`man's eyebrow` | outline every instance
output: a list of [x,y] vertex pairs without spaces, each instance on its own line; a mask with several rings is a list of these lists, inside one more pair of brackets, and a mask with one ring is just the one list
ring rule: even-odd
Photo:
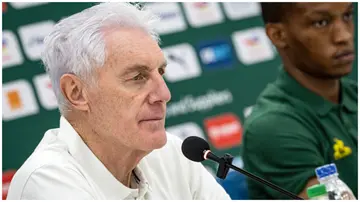
[[[122,74],[122,75],[126,75],[130,73],[137,72],[150,72],[151,70],[148,66],[139,64],[134,64],[136,65],[133,65],[127,68]],[[167,61],[166,61],[161,64],[159,68],[165,68],[167,65]]]
[[[307,15],[317,14],[322,15],[331,15],[330,12],[324,9],[317,9],[319,10],[314,10],[308,13],[305,14]],[[354,4],[350,3],[346,10],[346,11],[352,9],[353,9],[353,5]]]
[[317,15],[315,14],[320,15],[330,15],[329,11],[325,9],[323,9],[319,8],[321,9],[316,9],[309,11],[308,10],[305,14],[305,16]]
[[123,75],[125,75],[133,72],[146,71],[150,71],[150,68],[148,66],[139,64],[134,64],[136,65],[133,65],[127,68],[126,69],[122,74]]

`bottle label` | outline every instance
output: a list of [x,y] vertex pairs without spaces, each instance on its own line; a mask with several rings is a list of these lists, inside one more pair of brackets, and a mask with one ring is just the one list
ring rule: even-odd
[[315,170],[316,174],[318,178],[318,179],[332,175],[336,173],[337,173],[337,169],[335,164],[333,163],[331,164],[326,165],[316,168]]

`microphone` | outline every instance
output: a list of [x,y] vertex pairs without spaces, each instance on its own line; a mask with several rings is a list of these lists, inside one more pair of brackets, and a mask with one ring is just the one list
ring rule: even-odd
[[192,161],[199,162],[203,161],[207,159],[217,162],[219,165],[217,176],[223,179],[225,179],[229,169],[230,168],[245,175],[253,180],[254,180],[269,187],[286,195],[293,199],[298,199],[302,200],[304,199],[274,184],[245,170],[244,170],[233,165],[232,162],[233,157],[228,154],[221,158],[217,156],[211,152],[209,144],[203,139],[199,137],[195,136],[188,136],[183,142],[181,147],[183,155],[187,158]]

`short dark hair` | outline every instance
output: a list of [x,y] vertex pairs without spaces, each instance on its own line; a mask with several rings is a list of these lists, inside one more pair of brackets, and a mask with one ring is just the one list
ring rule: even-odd
[[296,3],[281,3],[273,2],[275,3],[266,2],[262,2],[261,5],[262,13],[262,17],[265,24],[270,23],[277,23],[282,22],[284,21],[286,15],[288,17],[289,12],[291,9],[291,7]]

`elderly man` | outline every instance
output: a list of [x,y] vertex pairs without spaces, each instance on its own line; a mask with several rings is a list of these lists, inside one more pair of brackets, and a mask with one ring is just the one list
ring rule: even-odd
[[61,114],[60,128],[48,130],[35,150],[15,175],[9,189],[8,199],[229,199],[229,196],[201,164],[189,161],[181,154],[181,141],[174,136],[167,134],[164,128],[166,105],[171,96],[162,76],[166,68],[166,61],[162,52],[158,45],[158,37],[153,28],[157,18],[147,11],[126,3],[102,3],[66,18],[58,23],[51,34],[45,40],[45,49],[42,59],[51,78]]

